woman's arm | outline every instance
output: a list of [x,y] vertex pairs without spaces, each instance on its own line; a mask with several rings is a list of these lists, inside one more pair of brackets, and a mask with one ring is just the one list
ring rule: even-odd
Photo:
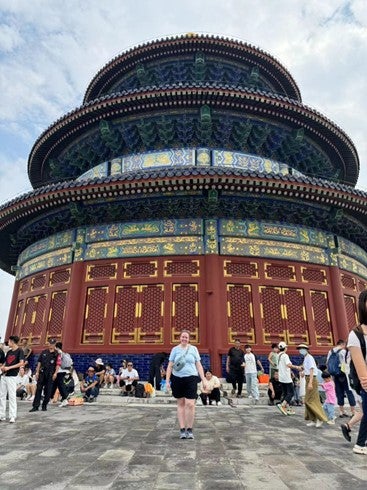
[[170,385],[170,380],[172,372],[173,362],[169,360],[166,372],[166,383],[166,387],[168,387],[167,385]]
[[363,357],[362,351],[360,347],[354,346],[350,346],[349,348],[352,360],[358,375],[358,377],[361,383],[362,388],[366,391],[367,391],[367,367],[365,359]]

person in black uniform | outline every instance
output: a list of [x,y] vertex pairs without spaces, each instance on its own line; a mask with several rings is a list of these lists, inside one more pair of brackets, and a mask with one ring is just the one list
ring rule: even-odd
[[32,408],[30,412],[38,411],[41,401],[42,392],[44,389],[44,397],[42,403],[42,411],[47,411],[47,405],[50,399],[53,383],[57,379],[57,374],[61,364],[61,357],[56,348],[56,339],[50,339],[48,343],[49,345],[48,349],[42,351],[38,359],[35,376],[37,381],[37,386]]
[[160,352],[153,355],[150,365],[149,378],[149,382],[156,390],[160,390],[161,388],[162,375],[161,374],[161,368],[163,364],[168,358],[168,354],[164,352]]
[[244,352],[241,348],[241,344],[239,339],[236,339],[234,347],[231,347],[228,352],[226,363],[226,371],[228,375],[228,381],[232,383],[232,395],[236,394],[236,388],[238,384],[237,398],[241,396],[244,378]]

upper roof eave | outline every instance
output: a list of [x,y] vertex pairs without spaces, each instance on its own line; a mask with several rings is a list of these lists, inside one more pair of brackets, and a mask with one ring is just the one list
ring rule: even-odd
[[84,97],[83,103],[89,102],[100,95],[104,91],[116,80],[116,73],[123,71],[125,65],[131,65],[131,63],[138,63],[148,56],[152,57],[154,53],[158,57],[161,51],[173,46],[176,54],[181,48],[187,52],[188,46],[204,48],[206,44],[211,47],[217,45],[218,48],[224,48],[234,53],[241,51],[248,54],[257,59],[258,63],[270,68],[273,70],[275,78],[283,89],[290,97],[300,101],[302,100],[300,90],[298,86],[288,70],[274,57],[261,49],[243,41],[231,38],[205,34],[191,34],[168,37],[143,43],[124,52],[116,56],[103,67],[98,72],[89,84]]
[[177,85],[162,87],[151,87],[146,90],[136,90],[105,96],[90,102],[66,114],[44,131],[36,141],[31,151],[28,162],[28,174],[33,185],[41,185],[45,183],[42,179],[43,166],[52,148],[64,141],[67,134],[75,136],[78,131],[84,130],[88,126],[106,117],[110,117],[115,111],[119,111],[119,118],[127,110],[129,103],[129,115],[133,114],[131,107],[135,107],[137,112],[147,105],[149,99],[154,106],[154,99],[164,98],[169,101],[172,106],[184,97],[189,98],[194,94],[202,96],[202,102],[196,97],[194,105],[206,103],[207,99],[211,97],[213,107],[218,108],[240,103],[249,103],[265,108],[263,114],[272,113],[272,117],[287,120],[292,116],[301,127],[305,124],[311,128],[318,128],[321,137],[325,138],[326,130],[337,144],[341,145],[349,159],[348,167],[343,169],[346,177],[344,180],[353,185],[357,182],[359,171],[359,158],[354,144],[345,132],[330,120],[318,112],[292,99],[252,89],[246,90],[224,86],[205,84],[194,85]]

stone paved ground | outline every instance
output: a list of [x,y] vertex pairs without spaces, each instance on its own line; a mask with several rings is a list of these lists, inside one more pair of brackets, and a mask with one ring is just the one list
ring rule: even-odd
[[338,420],[336,427],[307,428],[303,420],[303,409],[298,407],[296,416],[285,417],[272,407],[198,407],[194,441],[178,439],[175,405],[129,405],[125,407],[107,407],[97,403],[78,407],[61,408],[50,406],[48,412],[28,413],[30,403],[20,402],[17,424],[0,423],[0,489],[110,489],[237,489],[241,488],[258,489],[363,489],[367,489],[367,457],[353,454],[350,445],[341,437]]

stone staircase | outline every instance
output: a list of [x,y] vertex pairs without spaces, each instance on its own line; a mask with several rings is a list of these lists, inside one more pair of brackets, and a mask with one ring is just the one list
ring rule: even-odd
[[[133,396],[120,396],[120,388],[101,388],[97,401],[98,404],[117,406],[124,406],[128,404],[145,404],[160,405],[175,404],[176,400],[172,396],[171,392],[156,391],[156,396],[148,398],[137,398]],[[245,406],[255,406],[254,400],[247,398],[246,385],[244,383],[242,397],[237,399],[235,395],[231,395],[232,385],[226,382],[225,379],[222,379],[221,396],[221,401],[223,406],[229,405],[238,407]],[[267,392],[267,384],[259,384],[259,391],[260,397],[258,403],[255,405],[267,405],[268,401]],[[197,406],[202,406],[201,399],[197,399]],[[141,380],[142,385],[146,383]]]

